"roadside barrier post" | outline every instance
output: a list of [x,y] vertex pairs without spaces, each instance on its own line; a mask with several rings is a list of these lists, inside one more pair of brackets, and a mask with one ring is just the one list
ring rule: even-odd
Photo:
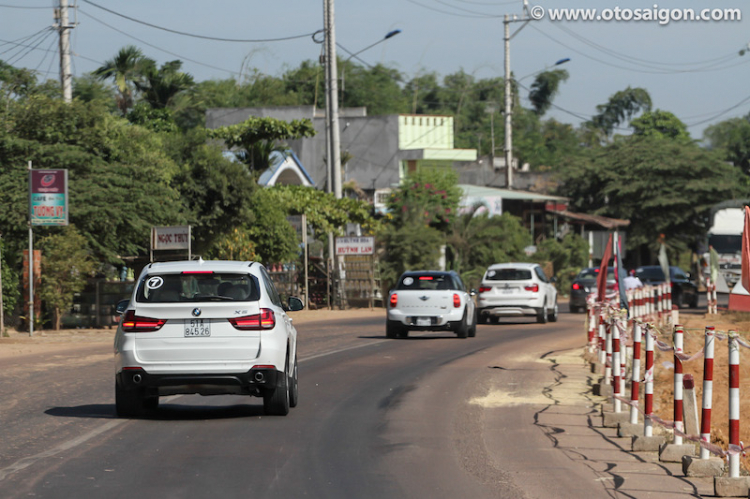
[[[682,325],[675,325],[674,328],[674,428],[680,432],[684,432],[683,415],[683,368],[682,363],[677,354],[683,352],[684,332]],[[676,445],[683,445],[683,437],[679,435],[675,431],[673,442]]]
[[718,311],[717,291],[716,284],[712,283],[711,292],[712,313],[717,315]]
[[662,321],[664,309],[663,311],[663,304],[662,293],[663,287],[660,285],[656,285],[656,310],[657,320],[660,324]]
[[[714,341],[715,335],[713,326],[707,326],[705,330],[704,363],[704,371],[702,401],[701,426],[700,435],[702,440],[710,443],[711,433],[712,387],[713,379],[714,348]],[[700,459],[704,460],[709,459],[710,453],[708,449],[701,447],[700,452]]]
[[595,333],[597,329],[596,319],[596,315],[593,307],[587,307],[588,329],[588,344],[590,353],[594,352],[595,348]]
[[606,357],[606,361],[604,364],[604,385],[611,385],[612,367],[612,321],[609,317],[605,323],[606,341],[605,339]]
[[[739,365],[740,357],[736,331],[729,331],[729,403],[729,445],[740,446],[739,432],[740,428],[740,412]],[[736,452],[729,453],[729,478],[737,478],[740,476],[740,454]]]
[[614,379],[613,380],[613,413],[621,413],[621,402],[620,398],[621,392],[621,361],[619,325],[619,317],[616,317],[612,325],[612,366]]
[[651,417],[653,414],[653,390],[654,368],[654,339],[649,330],[648,324],[646,327],[646,342],[645,347],[646,353],[644,382],[645,380],[644,393],[644,437],[653,437],[653,424]]
[[602,366],[606,364],[607,360],[607,336],[606,327],[604,324],[604,310],[599,308],[599,362]]
[[639,388],[641,341],[641,336],[642,336],[640,323],[633,323],[633,335],[634,339],[633,346],[633,357],[631,381],[631,391],[630,424],[638,424],[638,412]]
[[671,314],[672,306],[672,286],[670,281],[669,281],[664,284],[666,292],[665,297],[666,295],[666,309],[668,314]]

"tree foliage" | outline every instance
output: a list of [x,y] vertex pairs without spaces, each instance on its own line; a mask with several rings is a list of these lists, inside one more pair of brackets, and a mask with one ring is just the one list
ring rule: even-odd
[[446,234],[451,223],[457,214],[458,206],[462,193],[457,184],[457,173],[452,170],[426,169],[414,173],[404,178],[400,185],[391,195],[387,202],[391,223],[400,226],[419,222],[437,229]]
[[684,142],[691,141],[690,136],[685,124],[678,119],[672,112],[658,110],[645,112],[639,117],[632,120],[630,124],[634,130],[634,134],[638,136],[647,136],[661,139],[666,138]]
[[733,118],[708,127],[704,132],[704,136],[710,149],[715,150],[727,161],[738,167],[746,174],[750,174],[750,122],[747,116],[743,118]]
[[567,81],[569,75],[567,71],[562,69],[541,72],[536,78],[529,93],[529,99],[535,113],[540,116],[545,114],[552,104],[552,101],[557,94],[559,90],[560,83]]
[[40,297],[52,313],[54,330],[59,330],[62,314],[72,306],[75,293],[81,292],[86,284],[87,278],[92,276],[97,265],[90,252],[85,238],[72,226],[68,226],[57,232],[47,235],[38,242],[38,246],[42,251],[42,265]]
[[598,114],[593,117],[590,123],[591,126],[602,131],[607,135],[611,134],[617,126],[630,119],[639,112],[651,110],[652,102],[649,94],[644,88],[635,88],[627,87],[624,91],[619,91],[612,95],[606,104],[597,105]]

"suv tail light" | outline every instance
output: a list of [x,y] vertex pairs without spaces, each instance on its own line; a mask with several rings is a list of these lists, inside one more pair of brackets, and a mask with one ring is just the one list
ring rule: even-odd
[[166,319],[159,319],[136,316],[133,309],[127,311],[122,320],[122,329],[126,332],[153,332],[158,330],[166,323]]
[[275,315],[272,309],[261,308],[260,313],[241,317],[229,318],[228,320],[237,330],[263,330],[275,328]]
[[492,288],[491,287],[487,287],[481,286],[483,287],[479,287],[479,293],[483,293],[491,291]]
[[531,285],[526,286],[523,288],[527,291],[534,292],[538,292],[539,290],[539,285],[537,284],[533,284]]
[[459,295],[460,294],[454,293],[453,296],[453,304],[454,308],[459,308],[461,305],[461,299]]
[[397,293],[393,293],[390,297],[390,304],[391,308],[396,307],[398,303],[398,300]]

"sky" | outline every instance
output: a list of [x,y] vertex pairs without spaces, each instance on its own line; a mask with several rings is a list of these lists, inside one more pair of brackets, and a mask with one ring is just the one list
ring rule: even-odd
[[[570,58],[563,67],[571,76],[562,86],[547,117],[576,126],[596,113],[596,106],[607,102],[611,95],[630,86],[645,88],[651,96],[654,108],[669,111],[686,123],[693,139],[700,139],[706,126],[750,113],[750,55],[738,53],[750,43],[750,5],[738,0],[556,0],[529,0],[530,11],[537,14],[544,8],[544,18],[526,23],[511,23],[511,69],[519,83],[529,88],[537,71],[551,68],[559,59]],[[127,0],[67,0],[74,8],[69,15],[76,24],[71,33],[73,74],[78,77],[99,67],[126,45],[134,45],[160,64],[177,58],[184,62],[183,70],[193,75],[197,81],[245,77],[252,69],[275,77],[307,60],[318,60],[322,48],[311,35],[323,27],[323,0]],[[478,79],[504,76],[503,15],[523,15],[523,0],[336,0],[334,5],[336,38],[340,58],[361,51],[394,30],[402,32],[361,52],[357,57],[371,66],[378,63],[397,69],[408,79],[433,71],[442,77],[462,70]],[[15,66],[37,70],[42,78],[58,79],[59,61],[53,11],[61,0],[0,0],[0,59]],[[594,9],[602,16],[663,16],[667,9],[739,9],[742,20],[694,21],[576,20],[550,21],[553,9]],[[528,106],[527,91],[521,91],[522,104]],[[628,133],[627,126],[617,132]]]

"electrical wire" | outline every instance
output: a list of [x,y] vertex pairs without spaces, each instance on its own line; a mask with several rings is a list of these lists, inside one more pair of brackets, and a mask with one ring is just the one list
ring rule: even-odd
[[51,28],[48,29],[40,33],[32,39],[27,40],[29,44],[14,44],[15,46],[2,53],[6,53],[17,48],[20,50],[16,54],[7,58],[5,62],[11,65],[13,65],[25,57],[34,50],[45,50],[43,49],[38,49],[39,45],[56,32]]
[[42,9],[49,10],[50,7],[32,6],[18,6],[14,5],[0,4],[0,8],[4,8],[23,9],[31,10],[34,9]]
[[449,12],[427,5],[421,3],[414,0],[407,0],[408,2],[413,4],[436,12],[453,16],[457,17],[474,18],[480,18],[482,19],[490,17],[495,17],[497,16],[477,15],[471,15],[461,14],[453,12]]
[[261,43],[285,41],[309,37],[314,33],[308,33],[284,37],[263,39],[238,39],[217,37],[201,35],[172,29],[153,24],[125,15],[104,7],[95,3],[90,0],[82,0],[83,2],[112,14],[136,23],[164,31],[184,36],[202,39],[227,42],[250,43]]
[[[55,52],[52,48],[58,40],[54,39],[53,39],[46,50],[46,52],[42,58],[39,63],[34,69],[35,72],[38,72],[39,68],[43,65],[45,61],[48,57],[50,53]],[[54,62],[54,57],[50,57],[51,61]]]
[[166,50],[158,46],[145,41],[115,27],[83,11],[79,8],[78,12],[95,21],[127,37],[137,41],[145,45],[170,55],[201,66],[231,74],[235,76],[239,76],[239,72],[226,69],[200,62]]

